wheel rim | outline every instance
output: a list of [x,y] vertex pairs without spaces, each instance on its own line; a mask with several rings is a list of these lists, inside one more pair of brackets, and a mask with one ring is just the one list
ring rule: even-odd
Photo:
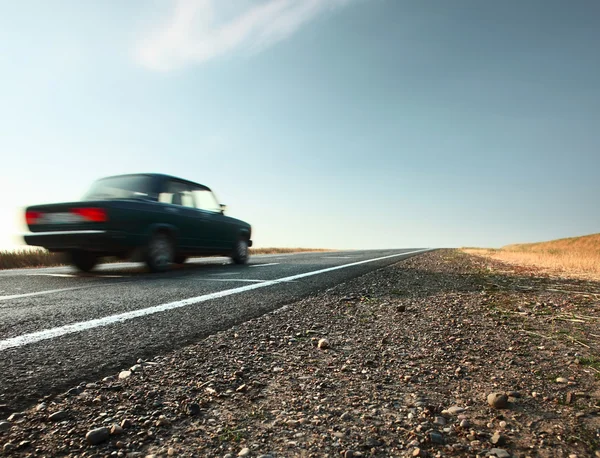
[[163,237],[158,237],[160,238],[155,239],[151,247],[150,251],[150,255],[153,262],[157,268],[164,268],[168,266],[172,261],[172,249],[169,240]]

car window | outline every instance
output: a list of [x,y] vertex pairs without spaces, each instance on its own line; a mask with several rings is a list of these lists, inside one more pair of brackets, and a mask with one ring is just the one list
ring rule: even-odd
[[210,190],[202,189],[197,189],[193,191],[193,192],[197,208],[208,211],[215,212],[221,212],[221,208],[217,200],[214,195]]
[[183,206],[191,208],[196,208],[192,190],[192,186],[181,182],[173,181],[168,181],[163,188],[163,191],[159,193],[158,201],[160,202]]
[[136,198],[149,199],[151,192],[151,177],[143,175],[128,175],[124,176],[118,176],[105,178],[95,181],[82,200],[87,200],[131,199]]

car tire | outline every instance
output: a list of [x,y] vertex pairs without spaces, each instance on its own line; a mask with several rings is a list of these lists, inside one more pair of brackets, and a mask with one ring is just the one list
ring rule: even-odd
[[95,253],[87,251],[81,250],[73,250],[69,254],[70,263],[74,266],[79,270],[83,272],[89,272],[97,265],[98,261],[98,257]]
[[163,272],[169,269],[174,260],[174,246],[172,238],[167,233],[160,232],[153,235],[148,244],[146,252],[146,263],[151,272]]
[[176,257],[175,255],[174,262],[177,264],[184,264],[188,258],[187,256],[181,255],[177,255]]
[[249,258],[249,254],[248,252],[249,246],[247,238],[240,238],[236,243],[231,258],[235,264],[243,265],[247,263]]

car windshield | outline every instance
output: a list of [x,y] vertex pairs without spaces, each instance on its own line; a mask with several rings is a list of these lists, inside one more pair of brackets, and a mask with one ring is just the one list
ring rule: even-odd
[[126,176],[105,178],[96,181],[84,196],[83,200],[99,200],[122,199],[146,199],[151,198],[151,178],[148,176],[141,175],[137,176]]

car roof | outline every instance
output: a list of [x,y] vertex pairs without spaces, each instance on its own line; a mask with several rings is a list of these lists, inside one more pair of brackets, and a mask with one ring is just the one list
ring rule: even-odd
[[186,183],[195,186],[208,190],[211,190],[208,186],[197,183],[192,181],[177,177],[165,174],[155,173],[133,173],[131,174],[126,174],[110,176],[104,177],[99,179],[105,179],[122,177],[135,176],[147,176],[155,178],[158,178],[162,180],[173,180]]

